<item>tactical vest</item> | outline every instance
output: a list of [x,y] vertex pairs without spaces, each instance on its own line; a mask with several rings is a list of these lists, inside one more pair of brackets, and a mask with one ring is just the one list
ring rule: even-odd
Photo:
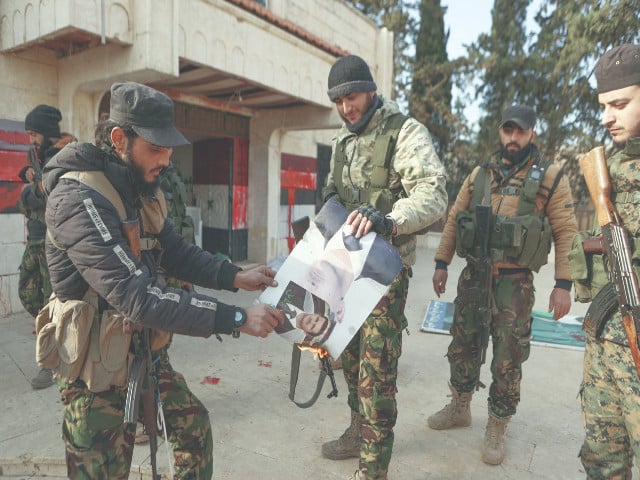
[[[552,239],[551,227],[543,209],[535,212],[536,196],[550,162],[537,159],[528,172],[522,186],[514,190],[514,187],[506,186],[501,189],[503,194],[519,196],[517,212],[514,218],[492,214],[490,241],[491,262],[514,264],[537,272],[547,261]],[[476,230],[475,205],[481,204],[483,197],[488,196],[484,203],[490,203],[491,189],[490,184],[491,180],[486,167],[480,167],[473,183],[474,187],[469,209],[458,213],[456,220],[456,253],[462,257],[477,256],[479,251],[478,237]]]
[[[574,237],[569,255],[572,280],[574,281],[576,301],[584,303],[595,301],[598,294],[609,282],[604,253],[594,252],[585,252],[584,242],[601,235],[601,231],[597,219],[597,214],[594,213],[591,230],[578,232]],[[640,139],[630,139],[624,150],[617,153],[606,161],[611,178],[620,174],[621,164],[626,161],[638,159],[640,155]],[[630,209],[635,210],[640,203],[640,192],[631,186],[627,191],[618,191],[619,186],[615,186],[611,195],[611,199],[618,212]],[[640,274],[640,221],[632,216],[624,223],[629,232],[632,251],[632,261],[636,274]],[[600,298],[606,298],[606,293]],[[584,319],[591,320],[593,316]]]
[[[100,311],[97,293],[91,287],[81,300],[61,301],[54,295],[36,317],[36,360],[41,367],[52,369],[58,378],[70,383],[78,379],[83,381],[92,392],[106,391],[112,386],[125,386],[131,361],[130,346],[133,332],[123,328],[126,318],[115,310]],[[156,202],[145,201],[140,212],[145,232],[138,245],[128,238],[132,250],[138,254],[140,250],[150,250],[158,247],[156,236],[162,229],[167,212],[162,191],[158,189]],[[122,223],[132,225],[140,220],[128,221],[125,207],[119,194],[102,171],[74,172],[65,173],[61,178],[71,178],[98,192],[110,201],[116,210]],[[170,338],[170,333],[154,329],[151,333],[151,348],[156,351],[166,345]],[[49,239],[56,248],[62,249],[48,230]]]
[[368,204],[375,206],[383,215],[390,213],[394,204],[399,198],[406,197],[406,193],[402,187],[393,190],[389,188],[389,171],[394,154],[397,140],[401,127],[409,117],[398,113],[389,117],[385,123],[382,132],[376,139],[372,159],[371,185],[367,189],[359,189],[352,186],[344,185],[342,178],[342,172],[347,163],[346,152],[347,138],[342,139],[336,146],[334,154],[334,183],[338,194],[347,210],[352,211],[363,205]]

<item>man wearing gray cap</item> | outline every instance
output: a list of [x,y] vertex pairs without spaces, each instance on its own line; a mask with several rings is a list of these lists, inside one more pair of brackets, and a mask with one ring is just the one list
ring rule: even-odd
[[402,330],[408,326],[404,311],[411,267],[415,261],[416,247],[416,234],[441,218],[446,209],[445,170],[435,152],[428,130],[416,120],[402,115],[396,103],[379,96],[369,67],[363,59],[353,54],[337,59],[328,75],[328,93],[344,123],[334,140],[329,178],[323,193],[324,200],[335,199],[348,209],[347,226],[357,239],[373,230],[398,249],[404,267],[344,351],[341,357],[349,391],[347,400],[351,413],[351,424],[338,439],[322,444],[322,454],[329,459],[359,458],[359,466],[354,479],[386,479],[394,441],[393,429],[396,421],[396,382],[402,342]]
[[174,447],[175,478],[212,478],[212,437],[207,410],[191,392],[182,376],[173,370],[166,356],[159,355],[170,337],[167,332],[203,337],[245,333],[265,338],[284,318],[276,309],[262,304],[243,309],[195,292],[168,287],[157,274],[159,265],[171,276],[208,288],[258,290],[275,285],[275,272],[262,266],[246,271],[187,242],[167,220],[167,211],[159,180],[161,172],[168,167],[173,147],[189,143],[174,125],[174,103],[168,96],[144,85],[128,82],[114,84],[111,89],[110,118],[96,128],[96,144],[80,143],[67,146],[45,166],[43,185],[48,197],[45,217],[48,233],[46,248],[54,297],[37,318],[38,346],[36,355],[41,366],[52,368],[59,385],[64,409],[63,433],[69,479],[128,478],[133,450],[139,387],[145,377],[134,375],[145,364],[157,379],[158,389],[150,392],[151,403],[141,406],[145,411],[158,396],[161,403],[170,398],[165,410],[167,439]]
[[[498,131],[501,147],[494,157],[477,166],[465,180],[447,219],[435,258],[436,265],[433,280],[434,291],[439,296],[444,293],[448,276],[447,269],[455,253],[467,259],[467,265],[460,276],[451,333],[452,339],[447,353],[450,369],[451,402],[428,419],[429,428],[440,430],[471,425],[470,403],[473,392],[483,385],[480,379],[481,351],[491,333],[493,354],[491,365],[492,378],[488,400],[488,418],[481,456],[485,464],[501,464],[505,456],[504,436],[506,427],[519,402],[522,365],[529,357],[531,329],[531,313],[534,303],[533,273],[546,263],[552,239],[555,244],[555,286],[548,302],[555,321],[569,312],[570,304],[571,277],[567,256],[577,227],[569,182],[558,166],[542,159],[535,143],[536,112],[527,105],[511,105],[504,110]],[[485,222],[476,214],[478,205],[484,205],[487,213]]]
[[[587,332],[581,398],[585,429],[585,438],[580,455],[588,479],[630,479],[635,456],[636,466],[640,455],[640,382],[616,302],[614,297],[613,313],[604,314],[596,326],[590,324],[591,315],[586,315],[584,328]],[[640,264],[636,258],[640,241],[640,210],[636,194],[640,189],[640,73],[640,45],[624,44],[608,50],[596,64],[595,72],[602,117],[601,123],[610,133],[617,150],[607,161],[611,184],[611,201],[619,214],[622,223],[631,234],[630,242],[634,251],[632,265],[636,276],[640,276]],[[609,279],[603,268],[596,268],[601,261],[592,265],[593,277],[591,282],[592,298]],[[592,234],[601,234],[596,222]],[[597,305],[595,299],[589,311]]]

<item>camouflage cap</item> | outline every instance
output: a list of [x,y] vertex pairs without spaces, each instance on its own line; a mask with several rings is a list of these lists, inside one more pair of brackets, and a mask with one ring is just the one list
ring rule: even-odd
[[640,85],[640,45],[628,44],[624,44],[613,48],[604,53],[597,63],[595,69],[598,93],[603,93],[624,88],[634,85]]

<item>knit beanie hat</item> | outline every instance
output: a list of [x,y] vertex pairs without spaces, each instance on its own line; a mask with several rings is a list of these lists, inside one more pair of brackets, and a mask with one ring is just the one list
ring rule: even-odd
[[25,119],[25,130],[30,130],[41,134],[46,138],[60,138],[61,134],[59,124],[62,118],[60,110],[52,106],[42,104],[35,107],[32,111],[28,113]]
[[604,93],[640,84],[640,45],[628,44],[623,44],[606,51],[598,61],[595,68],[595,74],[597,82],[598,93]]
[[339,97],[355,92],[367,92],[376,91],[377,87],[368,66],[364,60],[358,56],[354,55],[350,55],[339,58],[331,68],[328,78],[328,95],[332,102]]

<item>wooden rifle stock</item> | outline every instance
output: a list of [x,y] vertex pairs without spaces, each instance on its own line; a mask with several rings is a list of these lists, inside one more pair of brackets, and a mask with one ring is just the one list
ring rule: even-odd
[[610,199],[611,189],[611,185],[603,147],[598,146],[580,158],[579,163],[588,189],[593,203],[595,207],[599,225],[603,226],[617,220],[617,214],[613,205]]
[[638,334],[637,324],[640,318],[640,292],[637,279],[631,263],[631,249],[627,232],[611,200],[611,183],[604,153],[604,147],[600,146],[595,148],[580,158],[579,163],[583,173],[588,190],[595,207],[597,220],[602,230],[605,250],[610,264],[610,276],[617,294],[623,324],[638,376],[640,377],[640,351],[638,347]]
[[141,236],[139,220],[136,218],[135,220],[125,221],[121,221],[121,226],[122,232],[126,239],[130,247],[138,260],[142,259],[141,258],[141,249],[140,236]]

